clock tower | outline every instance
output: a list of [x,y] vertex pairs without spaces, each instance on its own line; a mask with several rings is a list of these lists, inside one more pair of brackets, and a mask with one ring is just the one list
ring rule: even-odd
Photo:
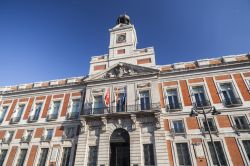
[[136,32],[134,27],[135,26],[131,24],[130,18],[128,15],[124,14],[125,15],[121,15],[117,18],[116,25],[116,26],[108,31],[110,31],[110,35],[109,54],[109,59],[117,59],[124,58],[132,54],[133,51],[136,50],[137,39]]

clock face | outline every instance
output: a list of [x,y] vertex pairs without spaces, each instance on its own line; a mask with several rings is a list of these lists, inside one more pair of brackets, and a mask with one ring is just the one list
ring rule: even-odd
[[121,34],[117,35],[117,40],[116,41],[117,43],[121,43],[126,42],[126,34],[124,33],[125,34]]

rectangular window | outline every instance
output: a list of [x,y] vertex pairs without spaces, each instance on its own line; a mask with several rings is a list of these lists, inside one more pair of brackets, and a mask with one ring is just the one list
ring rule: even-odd
[[118,96],[119,97],[115,100],[117,100],[116,103],[116,112],[125,112],[125,108],[126,104],[125,94],[123,93],[119,93]]
[[[215,148],[217,152],[221,165],[226,166],[227,166],[227,164],[224,152],[222,148],[221,142],[217,141],[215,141],[214,144],[215,144]],[[214,165],[218,165],[218,161],[217,161],[214,149],[211,142],[208,142],[209,149],[212,159]]]
[[71,112],[77,112],[78,113],[80,109],[80,99],[74,99],[76,100],[72,100],[72,108]]
[[11,123],[15,123],[19,122],[23,113],[25,106],[24,104],[19,104],[21,105],[18,105],[14,112],[13,117],[11,119]]
[[243,140],[242,142],[246,153],[247,155],[248,160],[250,161],[250,140]]
[[16,166],[23,166],[25,161],[26,155],[28,150],[26,149],[21,149],[17,162]]
[[22,118],[21,117],[24,110],[25,106],[26,105],[22,104],[18,106],[16,117]]
[[154,153],[153,144],[145,144],[143,145],[144,153],[144,162],[145,166],[154,166],[155,164],[154,157]]
[[89,166],[97,166],[97,146],[90,146],[89,149],[88,165]]
[[177,153],[179,164],[181,166],[191,166],[192,164],[191,165],[190,153],[188,148],[188,144],[186,143],[176,143]]
[[166,94],[168,101],[169,106],[167,107],[171,110],[176,109],[181,109],[181,104],[179,102],[178,96],[177,89],[168,89],[166,92]]
[[149,110],[150,108],[150,104],[149,91],[142,91],[138,94],[140,94],[140,106],[141,110]]
[[42,107],[43,103],[36,103],[35,107],[35,111],[33,120],[38,120]]
[[61,166],[68,166],[69,164],[71,151],[71,147],[64,147],[63,150],[63,154]]
[[4,140],[3,138],[3,143],[10,143],[12,140],[14,133],[14,131],[8,131],[5,135]]
[[236,128],[240,130],[244,130],[249,129],[249,125],[247,120],[245,116],[236,116],[235,118],[234,116],[235,125],[236,123]]
[[22,141],[25,142],[30,142],[31,138],[32,138],[33,130],[27,130],[23,137],[22,136]]
[[3,164],[8,150],[6,149],[2,149],[0,155],[0,166],[4,165]]
[[61,101],[54,101],[53,104],[53,109],[52,114],[57,115],[58,115],[60,109]]
[[65,137],[68,138],[73,138],[75,134],[74,135],[75,127],[68,127],[68,129],[67,127],[65,131],[64,129],[65,133]]
[[9,107],[7,106],[3,106],[1,110],[0,108],[0,123],[2,123],[6,114],[6,112],[7,112]]
[[224,100],[224,104],[230,106],[228,105],[241,104],[241,102],[240,98],[237,97],[234,89],[232,83],[222,83],[220,84],[221,92],[222,96]]
[[101,95],[97,96],[94,96],[94,105],[93,114],[102,114],[104,110],[103,96]]
[[184,133],[185,132],[184,127],[183,121],[181,120],[174,120],[173,122],[172,120],[174,132],[177,133]]
[[49,148],[42,148],[40,154],[37,166],[45,166],[47,159]]
[[208,125],[207,125],[206,121],[205,120],[205,119],[202,120],[203,124],[203,125],[205,132],[206,132],[210,131],[208,129],[208,127],[209,124],[209,127],[211,132],[217,131],[217,129],[213,118],[207,118],[208,123]]
[[208,100],[207,99],[204,88],[203,86],[194,86],[196,87],[192,87],[192,91],[194,96],[195,103],[194,103],[196,107],[200,107],[209,106],[210,104]]
[[44,134],[43,139],[45,141],[50,141],[52,139],[53,133],[53,129],[47,129]]

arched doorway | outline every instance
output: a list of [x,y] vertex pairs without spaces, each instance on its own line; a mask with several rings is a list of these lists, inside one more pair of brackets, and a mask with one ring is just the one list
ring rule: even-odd
[[116,129],[112,134],[110,138],[110,166],[130,166],[130,145],[129,134],[126,130],[119,128],[120,129]]

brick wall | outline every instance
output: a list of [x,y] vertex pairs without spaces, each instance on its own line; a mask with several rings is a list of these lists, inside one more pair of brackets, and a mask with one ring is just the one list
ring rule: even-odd
[[6,121],[9,121],[10,120],[16,106],[18,99],[15,99],[12,104],[6,119]]
[[205,78],[209,91],[210,94],[214,104],[222,103],[221,102],[221,101],[218,93],[214,82],[213,77],[207,77]]
[[198,121],[196,117],[187,117],[186,120],[188,129],[199,129]]
[[27,120],[29,116],[30,112],[31,111],[34,99],[34,97],[31,97],[26,108],[23,118],[25,120]]
[[243,97],[245,101],[250,101],[250,93],[241,75],[242,74],[234,74],[233,76],[236,82]]
[[158,87],[160,98],[160,102],[161,108],[165,108],[165,103],[163,94],[162,83],[158,83]]
[[45,104],[42,114],[42,118],[46,118],[49,106],[50,106],[50,104],[52,96],[50,95],[51,96],[47,96],[45,103]]
[[6,166],[11,166],[12,165],[17,151],[18,147],[17,146],[13,146],[11,149],[10,153],[9,154],[8,159],[6,163]]
[[226,115],[218,115],[216,116],[219,126],[219,127],[224,128],[231,127],[231,124],[228,116]]
[[188,88],[186,80],[181,80],[179,81],[180,85],[182,94],[183,100],[185,106],[191,106],[192,105],[191,98],[190,97]]
[[174,166],[173,156],[172,149],[171,141],[169,140],[166,141],[168,153],[169,166]]
[[235,138],[233,137],[225,137],[225,141],[230,155],[232,162],[234,166],[244,166],[244,162],[240,153],[240,151]]
[[63,105],[62,107],[61,116],[66,116],[67,111],[69,102],[70,94],[66,94],[64,98]]
[[31,149],[27,163],[27,166],[33,166],[35,160],[38,147],[37,145],[33,145],[31,148]]
[[137,60],[137,64],[142,64],[151,63],[151,58],[145,58],[143,59],[139,59]]
[[44,128],[37,128],[35,132],[34,138],[41,138],[42,137]]
[[61,126],[56,128],[55,137],[62,137],[64,132],[64,128],[65,127]]

